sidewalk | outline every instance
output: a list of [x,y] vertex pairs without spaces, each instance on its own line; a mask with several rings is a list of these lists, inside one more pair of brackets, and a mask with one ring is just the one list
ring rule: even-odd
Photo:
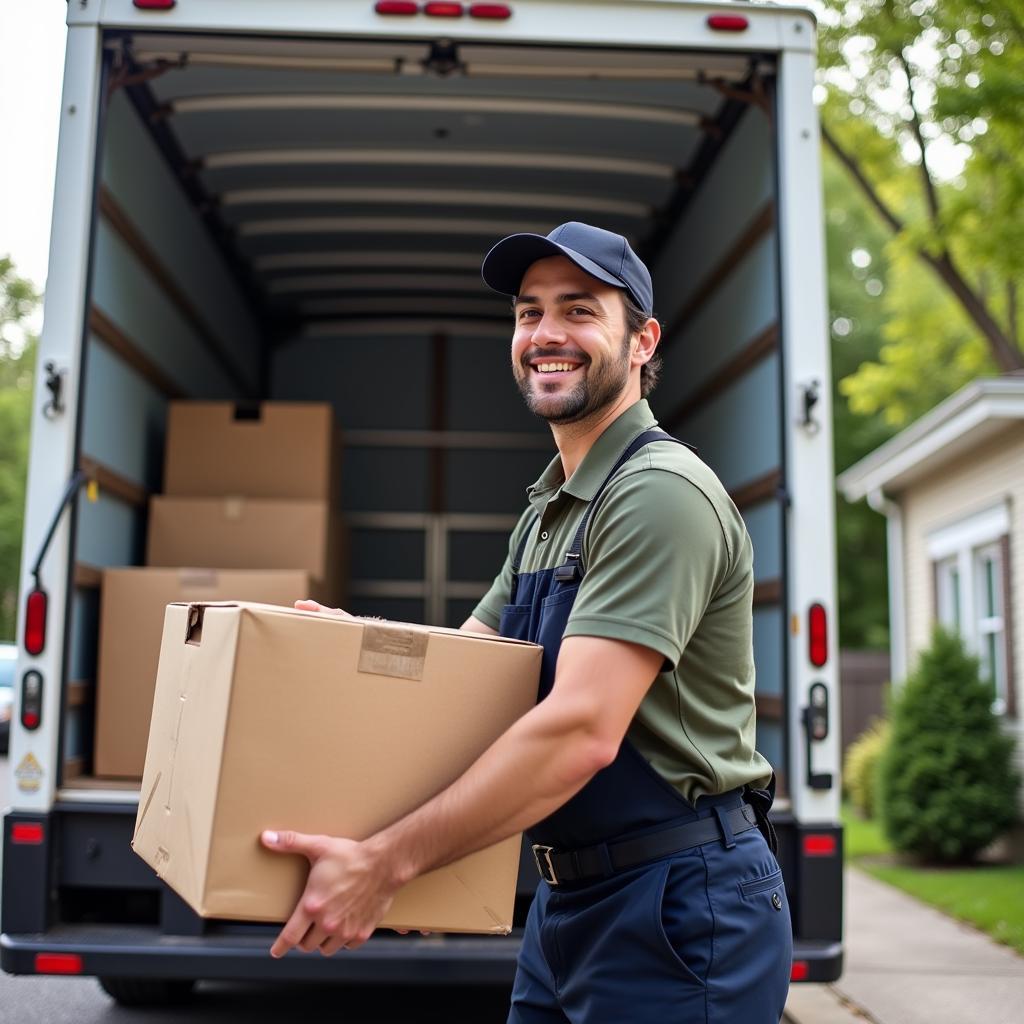
[[973,929],[963,925],[855,869],[846,870],[845,970],[839,981],[831,985],[794,985],[784,1018],[791,1024],[912,1024],[1017,1024],[1024,1019],[1024,959]]

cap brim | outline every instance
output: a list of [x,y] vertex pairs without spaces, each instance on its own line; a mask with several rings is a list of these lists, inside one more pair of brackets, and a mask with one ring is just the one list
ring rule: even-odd
[[589,258],[542,235],[527,233],[522,233],[509,236],[498,242],[486,255],[481,266],[481,272],[484,282],[496,292],[513,296],[519,294],[522,280],[529,267],[538,260],[556,255],[563,255],[585,272],[605,283],[624,290],[628,290],[626,285]]

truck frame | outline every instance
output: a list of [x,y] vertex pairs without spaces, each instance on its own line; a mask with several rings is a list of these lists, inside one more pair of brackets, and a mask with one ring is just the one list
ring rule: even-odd
[[[90,759],[100,569],[140,563],[148,495],[159,490],[165,403],[176,397],[334,401],[347,449],[343,505],[354,537],[348,591],[353,612],[458,625],[497,570],[526,485],[551,455],[546,427],[528,419],[507,379],[508,308],[480,285],[473,262],[501,235],[583,218],[626,233],[653,271],[667,365],[652,404],[663,426],[696,445],[728,487],[754,538],[759,740],[781,778],[774,819],[795,928],[794,980],[833,981],[842,969],[842,893],[832,443],[813,16],[799,7],[689,0],[513,0],[508,4],[394,4],[360,0],[166,0],[80,0],[70,6],[51,244],[33,416],[11,754],[13,804],[4,817],[0,965],[11,974],[96,974],[124,1002],[162,998],[197,979],[330,979],[361,983],[511,983],[519,937],[378,936],[347,957],[267,956],[274,927],[200,919],[129,850],[139,785],[93,777]],[[536,884],[530,859],[522,858],[521,911]]]

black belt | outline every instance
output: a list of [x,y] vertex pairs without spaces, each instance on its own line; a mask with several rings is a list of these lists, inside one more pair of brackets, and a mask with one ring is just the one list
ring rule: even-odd
[[552,885],[593,880],[607,877],[612,873],[721,839],[729,846],[733,836],[758,826],[757,816],[751,806],[746,804],[727,810],[716,808],[711,816],[639,837],[572,850],[558,850],[549,846],[534,843],[532,850],[541,878]]

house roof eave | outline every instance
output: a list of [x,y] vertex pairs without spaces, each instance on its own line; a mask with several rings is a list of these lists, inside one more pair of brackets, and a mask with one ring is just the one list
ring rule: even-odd
[[877,449],[838,476],[837,485],[847,501],[857,501],[876,491],[898,491],[916,478],[934,469],[1001,430],[1011,421],[1024,419],[1024,377],[1007,377],[976,380],[966,386]]

